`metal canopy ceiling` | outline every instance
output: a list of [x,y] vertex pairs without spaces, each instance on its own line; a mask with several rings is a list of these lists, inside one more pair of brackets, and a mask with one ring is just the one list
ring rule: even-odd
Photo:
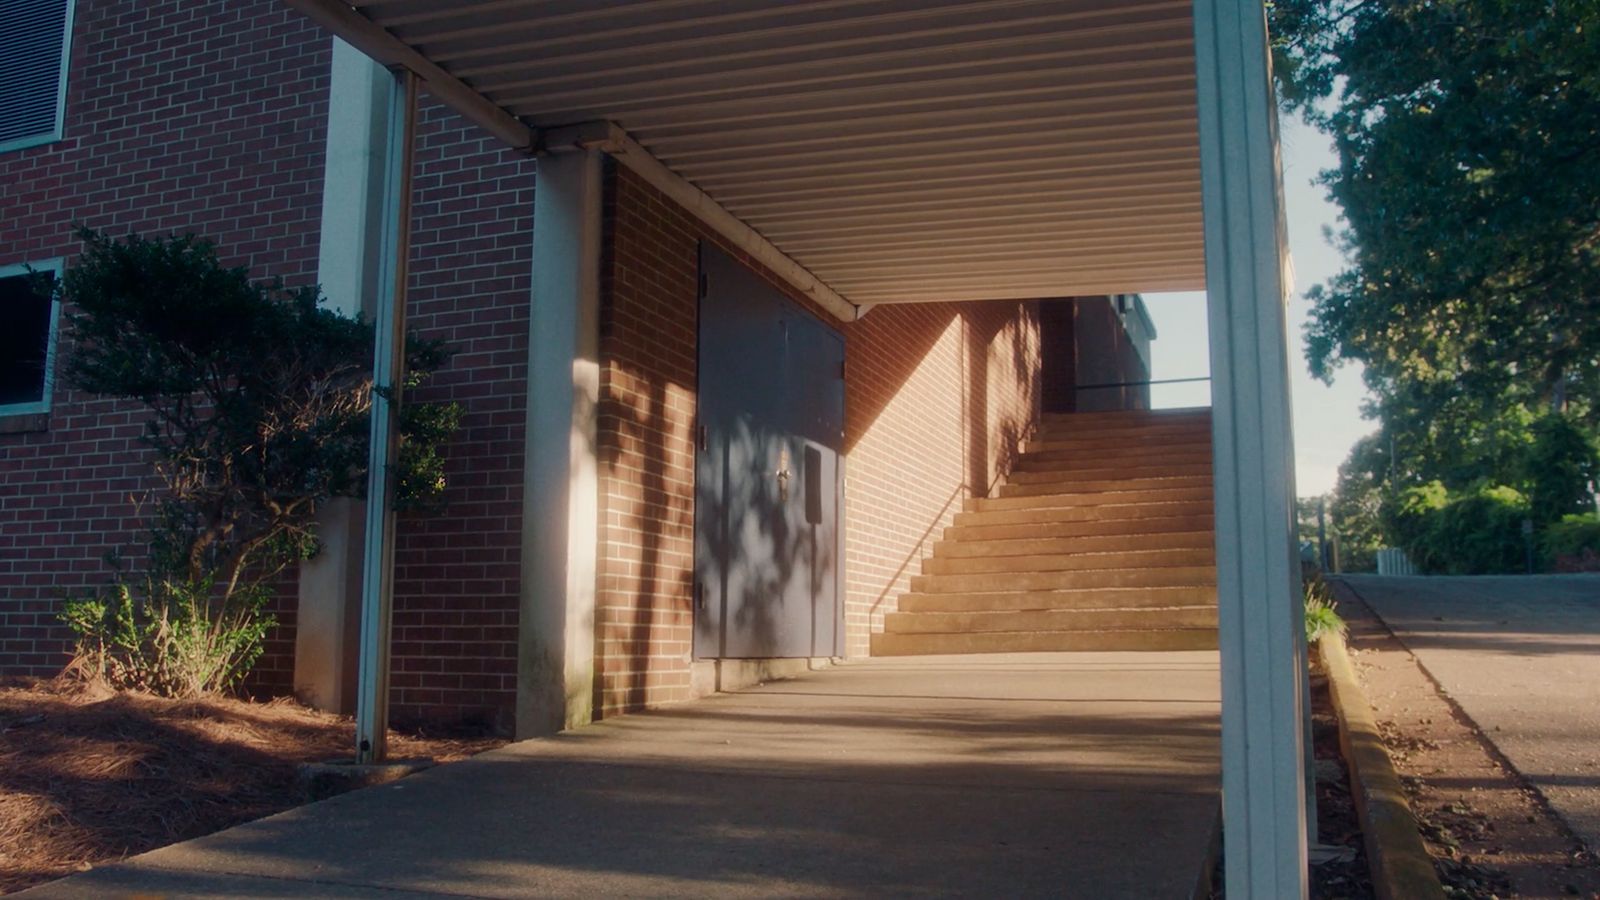
[[855,304],[1204,289],[1192,24],[1189,0],[792,0],[354,0],[360,13],[498,106],[537,128],[614,120],[657,157]]

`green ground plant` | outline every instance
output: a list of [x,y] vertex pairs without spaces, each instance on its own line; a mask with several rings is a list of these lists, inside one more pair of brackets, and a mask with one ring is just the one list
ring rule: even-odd
[[[360,496],[365,488],[373,384],[370,371],[374,333],[371,323],[325,309],[318,289],[252,279],[246,269],[223,266],[212,243],[193,237],[115,239],[83,229],[84,251],[55,289],[68,314],[66,378],[76,390],[129,401],[144,409],[143,451],[156,483],[135,508],[147,512],[144,545],[128,555],[108,557],[113,572],[107,589],[67,601],[62,618],[78,637],[77,670],[115,686],[190,697],[236,685],[257,659],[274,621],[268,610],[280,573],[317,553],[317,509],[331,498]],[[405,403],[400,412],[401,450],[393,473],[399,507],[433,509],[442,503],[445,485],[442,449],[459,424],[460,408],[452,404]],[[408,339],[406,391],[420,386],[449,359],[441,343]]]
[[1338,615],[1336,602],[1328,585],[1318,576],[1314,575],[1304,580],[1304,629],[1307,643],[1313,645],[1324,635],[1335,634],[1342,636],[1347,633],[1347,623]]

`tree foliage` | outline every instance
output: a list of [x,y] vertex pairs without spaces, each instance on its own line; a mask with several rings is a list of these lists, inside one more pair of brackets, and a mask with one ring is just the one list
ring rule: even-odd
[[1464,402],[1471,414],[1508,399],[1538,410],[1570,411],[1593,428],[1600,413],[1593,401],[1600,382],[1600,45],[1600,3],[1521,0],[1462,0],[1389,2],[1293,0],[1273,5],[1283,95],[1333,137],[1339,166],[1324,179],[1348,226],[1341,239],[1352,265],[1312,294],[1315,309],[1307,343],[1312,370],[1324,376],[1342,360],[1360,360],[1380,401],[1430,408]]
[[[146,499],[148,543],[129,565],[118,564],[111,592],[68,606],[67,621],[78,631],[87,664],[117,683],[184,695],[216,689],[237,680],[255,659],[270,622],[263,612],[276,574],[317,552],[316,513],[328,498],[358,496],[366,488],[373,326],[324,308],[317,288],[253,281],[245,269],[223,267],[212,244],[192,237],[115,239],[84,229],[85,250],[57,288],[69,311],[66,378],[78,390],[135,401],[146,411],[142,440],[160,487]],[[408,507],[436,505],[444,488],[441,447],[456,428],[460,410],[452,404],[404,404],[400,410],[401,450],[395,472],[399,502]],[[417,387],[448,360],[440,343],[408,340],[406,389]]]
[[1339,490],[1345,509],[1387,503],[1388,514],[1377,518],[1393,525],[1401,492],[1436,481],[1463,502],[1499,484],[1528,495],[1528,515],[1542,526],[1586,504],[1595,467],[1594,436],[1600,427],[1600,81],[1600,2],[1591,0],[1277,0],[1270,4],[1275,68],[1281,101],[1332,137],[1338,164],[1321,179],[1345,217],[1336,241],[1347,256],[1348,268],[1307,293],[1314,306],[1305,344],[1312,373],[1327,379],[1341,363],[1360,362],[1373,399],[1370,411],[1383,425],[1375,446],[1357,446]]

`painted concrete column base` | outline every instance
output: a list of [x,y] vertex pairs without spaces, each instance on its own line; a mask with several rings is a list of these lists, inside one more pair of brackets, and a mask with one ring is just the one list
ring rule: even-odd
[[352,714],[355,707],[361,587],[361,553],[364,528],[362,509],[356,500],[341,498],[325,504],[320,513],[319,534],[323,547],[316,557],[301,564],[296,622],[293,686],[296,697],[311,707],[344,715]]

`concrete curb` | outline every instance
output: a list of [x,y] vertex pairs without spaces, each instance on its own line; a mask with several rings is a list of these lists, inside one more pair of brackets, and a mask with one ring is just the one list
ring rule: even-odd
[[1318,643],[1322,664],[1328,675],[1332,702],[1338,715],[1341,747],[1350,771],[1351,786],[1375,890],[1380,900],[1444,900],[1445,893],[1421,837],[1417,821],[1406,800],[1397,773],[1381,739],[1370,706],[1358,682],[1342,635],[1323,635]]

